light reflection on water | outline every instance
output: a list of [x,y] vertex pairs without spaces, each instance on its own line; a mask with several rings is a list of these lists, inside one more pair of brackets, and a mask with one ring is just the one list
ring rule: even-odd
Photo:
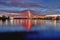
[[4,21],[0,20],[0,31],[41,31],[45,30],[43,31],[48,30],[53,30],[57,31],[58,30],[59,32],[60,28],[59,25],[60,27],[60,20],[38,20],[26,19],[15,19],[13,20],[6,20]]

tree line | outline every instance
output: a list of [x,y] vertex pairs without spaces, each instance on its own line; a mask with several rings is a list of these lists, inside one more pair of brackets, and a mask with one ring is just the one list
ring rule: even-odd
[[3,15],[4,16],[0,17],[0,20],[5,20],[10,18]]

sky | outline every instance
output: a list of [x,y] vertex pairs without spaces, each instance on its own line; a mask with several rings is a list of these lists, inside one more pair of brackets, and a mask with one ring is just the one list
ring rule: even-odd
[[28,10],[32,10],[36,12],[38,12],[39,15],[39,13],[43,14],[47,14],[56,13],[57,14],[58,13],[59,15],[60,11],[60,0],[0,0],[0,13],[2,13],[8,10],[9,11],[21,11]]

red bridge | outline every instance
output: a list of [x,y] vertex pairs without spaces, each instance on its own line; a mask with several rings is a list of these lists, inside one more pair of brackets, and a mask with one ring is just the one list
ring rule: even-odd
[[39,14],[39,16],[35,14],[33,14],[28,10],[24,12],[19,14],[20,15],[12,15],[14,19],[15,18],[30,18],[28,19],[35,18],[43,18],[45,17],[41,15],[41,17]]

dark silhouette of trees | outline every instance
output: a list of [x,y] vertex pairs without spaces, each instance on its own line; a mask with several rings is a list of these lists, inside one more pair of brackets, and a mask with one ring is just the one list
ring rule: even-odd
[[3,15],[4,16],[0,17],[0,20],[4,20],[9,19],[7,17]]

